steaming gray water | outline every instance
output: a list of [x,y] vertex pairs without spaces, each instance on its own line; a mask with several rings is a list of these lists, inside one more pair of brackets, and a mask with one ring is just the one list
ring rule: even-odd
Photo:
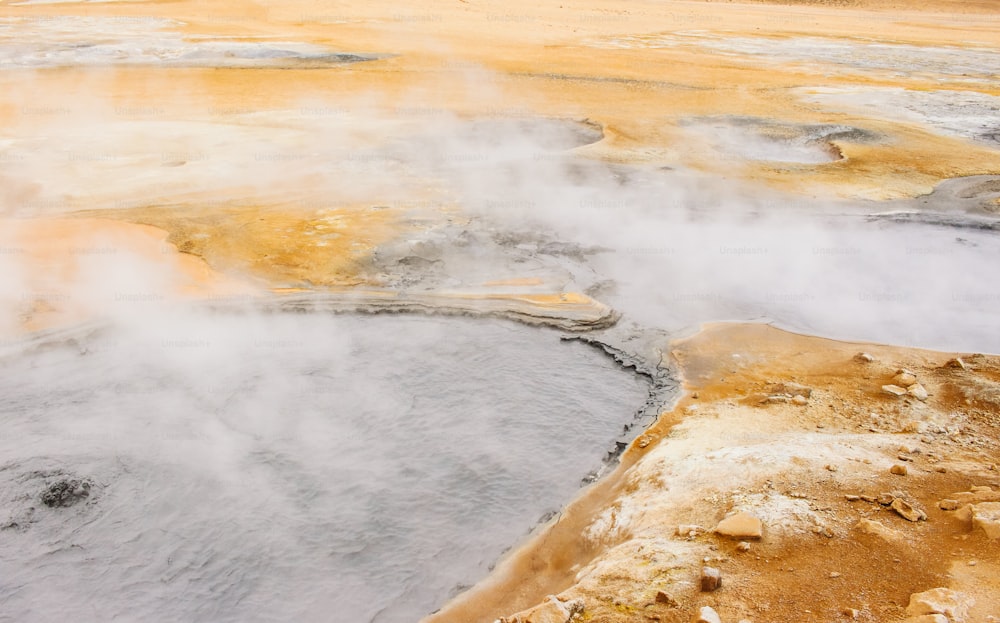
[[[413,622],[439,605],[460,585],[479,580],[504,549],[519,540],[543,515],[568,501],[646,396],[646,385],[583,344],[560,344],[557,334],[500,322],[404,317],[367,318],[307,316],[162,318],[152,315],[144,323],[157,329],[121,326],[79,343],[1,361],[0,497],[5,515],[0,521],[0,621],[260,621]],[[48,508],[39,498],[45,487],[67,476],[92,480],[90,496],[66,508]]]

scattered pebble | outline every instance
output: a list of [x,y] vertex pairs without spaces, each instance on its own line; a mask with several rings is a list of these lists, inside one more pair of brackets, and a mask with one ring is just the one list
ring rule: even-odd
[[907,469],[905,465],[899,464],[894,464],[890,469],[890,473],[897,475],[903,476],[907,476]]
[[741,541],[736,547],[737,551],[746,552],[751,549],[751,544],[746,541]]
[[941,499],[938,504],[938,508],[945,511],[953,511],[957,509],[959,505],[958,501],[951,499]]
[[918,617],[924,615],[944,615],[948,620],[957,621],[965,621],[973,601],[963,594],[959,592],[944,588],[935,588],[921,593],[912,594],[906,609],[906,614],[911,617]]
[[762,523],[760,519],[749,513],[745,512],[737,512],[727,517],[720,522],[715,529],[715,532],[721,535],[739,539],[759,539],[762,535]]
[[898,497],[893,500],[890,506],[897,514],[911,522],[916,522],[927,518],[926,514],[921,510],[914,507],[908,502]]
[[836,465],[830,464],[826,464],[825,469],[831,472],[836,472],[838,471],[838,467]]
[[721,623],[721,620],[718,614],[713,608],[707,606],[703,606],[692,620],[692,623]]
[[862,363],[871,363],[875,361],[875,358],[871,354],[864,352],[859,352],[853,358],[855,362]]
[[703,567],[701,571],[701,592],[711,592],[716,590],[722,585],[721,573],[718,568],[708,567]]
[[673,607],[678,607],[679,605],[672,595],[664,591],[661,590],[656,593],[655,599],[656,603],[664,604]]
[[907,393],[907,389],[892,384],[882,385],[882,391],[891,395],[896,396],[902,396]]
[[838,572],[831,572],[829,575],[830,578],[835,579],[841,577],[841,574]]
[[892,383],[901,387],[909,387],[917,383],[917,376],[912,372],[901,368],[892,379]]
[[945,363],[945,367],[948,368],[965,370],[967,367],[964,361],[960,357],[956,357],[949,360]]
[[918,400],[922,401],[926,401],[928,399],[929,395],[927,391],[922,384],[916,383],[908,388],[907,393],[912,396]]
[[703,528],[697,525],[688,525],[682,524],[677,527],[677,536],[692,537],[696,536],[702,532],[704,532]]

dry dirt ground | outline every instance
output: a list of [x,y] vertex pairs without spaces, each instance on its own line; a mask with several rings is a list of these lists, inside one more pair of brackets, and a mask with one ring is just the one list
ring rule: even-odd
[[[488,582],[458,599],[428,621],[578,621],[691,621],[703,605],[713,607],[724,621],[905,621],[911,595],[940,587],[957,592],[969,607],[946,620],[986,622],[1000,614],[1000,539],[973,523],[968,506],[1000,500],[1000,402],[1000,357],[962,354],[963,369],[947,354],[825,340],[793,334],[763,325],[714,325],[672,346],[685,380],[685,393],[676,406],[628,448],[617,472],[589,490],[523,548],[509,557]],[[713,532],[722,519],[737,512],[751,513],[762,522],[762,537],[736,539]],[[926,400],[890,395],[881,387],[892,383],[900,369],[908,369],[928,392]],[[699,581],[703,565],[721,571],[721,588],[703,593]],[[899,497],[927,517],[911,522],[885,504]],[[892,473],[896,465],[905,467],[905,476]]]

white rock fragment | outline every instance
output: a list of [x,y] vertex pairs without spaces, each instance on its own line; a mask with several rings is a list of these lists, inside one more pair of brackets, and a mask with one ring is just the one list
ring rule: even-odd
[[972,521],[974,526],[982,529],[990,539],[1000,539],[1000,502],[984,502],[972,506]]
[[892,379],[892,383],[901,387],[909,387],[913,385],[917,382],[917,376],[912,372],[901,368]]
[[856,525],[857,529],[864,533],[884,539],[888,541],[892,541],[900,539],[901,535],[895,530],[885,526],[879,522],[867,519],[861,519]]
[[882,385],[882,391],[891,395],[896,396],[901,396],[906,395],[907,391],[905,388],[892,384]]
[[716,527],[714,531],[718,534],[736,539],[760,539],[762,536],[762,523],[760,519],[749,513],[741,511],[733,514],[723,519]]
[[921,383],[917,383],[910,386],[907,391],[908,394],[921,401],[925,401],[928,399],[929,395],[927,391]]
[[721,619],[717,612],[712,608],[704,605],[698,612],[692,620],[692,623],[721,623]]
[[891,503],[890,508],[902,517],[912,522],[926,520],[927,516],[923,511],[914,507],[909,503],[901,498],[895,498]]
[[909,617],[918,617],[926,615],[943,615],[955,623],[963,623],[974,600],[959,592],[944,588],[936,588],[920,593],[912,594],[906,612]]

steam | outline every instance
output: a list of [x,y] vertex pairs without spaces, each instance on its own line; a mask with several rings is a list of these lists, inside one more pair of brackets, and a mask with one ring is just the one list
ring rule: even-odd
[[[40,568],[24,593],[10,597],[12,611],[29,614],[33,603],[91,588],[86,556],[102,555],[114,585],[126,587],[118,613],[163,614],[147,586],[197,587],[194,597],[170,599],[170,619],[235,620],[262,613],[277,619],[317,618],[342,603],[328,596],[327,580],[348,596],[350,620],[404,621],[438,606],[459,581],[473,581],[547,509],[523,504],[528,498],[565,501],[646,395],[643,384],[545,333],[501,323],[459,320],[267,315],[248,303],[229,316],[190,306],[178,292],[199,287],[173,248],[157,238],[95,226],[89,233],[34,235],[28,221],[6,218],[0,236],[0,330],[4,331],[3,415],[8,425],[0,484],[20,546],[0,564],[0,575]],[[388,101],[379,95],[277,98],[278,104],[212,107],[194,97],[174,96],[154,105],[118,105],[102,93],[108,77],[97,72],[79,78],[89,94],[45,110],[9,93],[17,121],[0,138],[5,187],[0,196],[0,213],[12,217],[93,215],[145,205],[270,205],[305,213],[332,206],[401,206],[412,222],[399,244],[424,250],[443,275],[405,275],[400,289],[483,291],[484,281],[531,277],[566,291],[588,292],[622,312],[624,325],[683,332],[713,320],[762,321],[813,334],[952,350],[1000,352],[1000,296],[979,275],[995,262],[1000,242],[991,232],[965,228],[873,222],[868,214],[913,206],[783,194],[739,177],[746,158],[824,165],[810,144],[689,124],[676,151],[705,149],[729,158],[736,176],[719,179],[672,161],[629,162],[617,152],[607,120],[537,114],[482,71],[463,68],[470,88],[442,108],[433,82]],[[46,300],[71,311],[74,327],[96,318],[104,324],[51,350],[27,354],[16,335],[26,315],[46,313]],[[26,510],[38,488],[66,474],[95,478],[94,503],[60,517]],[[459,572],[427,582],[406,573],[412,561],[436,561]],[[52,572],[42,544],[57,543],[76,573]],[[503,98],[508,105],[490,115],[476,114],[483,91]],[[295,613],[264,597],[289,594]],[[404,271],[385,248],[384,271]],[[81,534],[89,548],[83,555],[69,546]],[[129,574],[141,558],[145,575],[134,581]],[[68,599],[59,614],[70,619],[76,604]],[[456,516],[470,529],[457,538]],[[123,524],[128,545],[116,549]],[[33,78],[53,88],[42,71]]]

